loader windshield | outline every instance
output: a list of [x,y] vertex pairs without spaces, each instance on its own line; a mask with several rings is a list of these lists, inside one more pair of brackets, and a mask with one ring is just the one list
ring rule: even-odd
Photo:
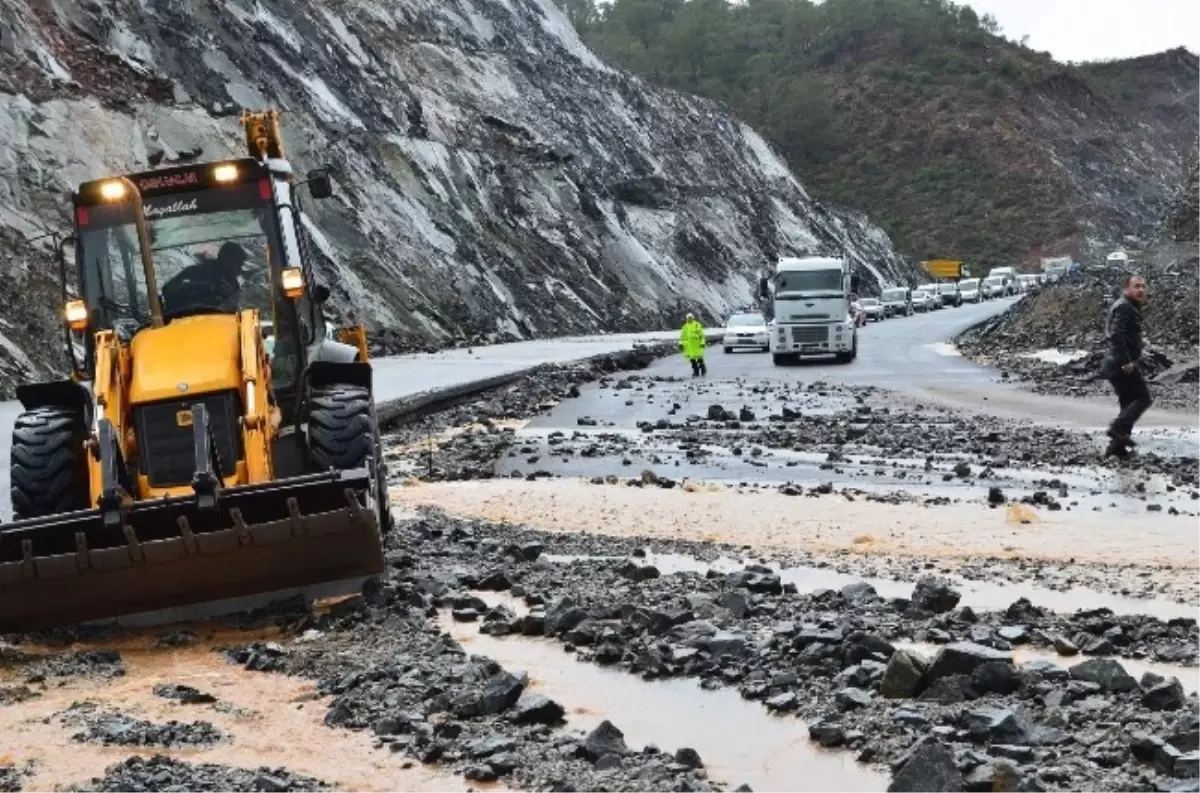
[[[271,335],[273,381],[279,386],[289,385],[294,378],[297,354],[294,315],[286,297],[274,290],[272,272],[279,269],[278,237],[274,210],[262,196],[259,185],[251,183],[146,199],[145,212],[156,278],[166,320],[198,313],[230,313],[249,308],[258,309],[266,335]],[[79,253],[81,258],[84,296],[97,328],[111,328],[126,340],[150,322],[148,294],[131,207],[124,205],[91,206],[80,212]]]

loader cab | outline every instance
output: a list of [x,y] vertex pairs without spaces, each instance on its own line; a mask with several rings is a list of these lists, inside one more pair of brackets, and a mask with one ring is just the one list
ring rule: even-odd
[[[250,158],[137,173],[128,177],[140,192],[156,284],[165,323],[197,314],[233,313],[250,307],[258,310],[269,353],[275,402],[288,416],[308,354],[307,347],[325,340],[325,322],[310,290],[289,289],[284,279],[299,271],[307,285],[313,282],[294,223],[299,211],[287,172]],[[82,299],[87,309],[87,328],[82,340],[85,353],[84,372],[94,369],[94,333],[110,329],[125,343],[151,324],[151,308],[145,270],[142,264],[134,206],[117,180],[99,180],[82,185],[75,195],[76,257]],[[318,299],[328,293],[323,288],[315,291]]]

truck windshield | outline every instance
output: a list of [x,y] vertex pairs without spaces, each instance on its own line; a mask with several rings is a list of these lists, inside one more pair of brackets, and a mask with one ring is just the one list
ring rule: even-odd
[[826,292],[836,292],[841,293],[843,289],[842,271],[838,269],[824,269],[826,270],[786,271],[776,275],[776,297],[783,297],[785,293]]
[[[272,264],[279,261],[275,213],[257,183],[147,198],[144,207],[157,284],[166,319],[193,313],[230,313],[253,307],[273,328],[275,338],[290,341],[299,335],[282,329],[293,326],[294,313],[285,297],[273,294]],[[79,257],[84,298],[89,308],[93,329],[113,329],[125,340],[150,323],[148,292],[140,255],[132,205],[125,203],[80,207],[77,213]],[[294,342],[274,345],[273,380],[277,386],[287,386],[295,376],[296,352]]]

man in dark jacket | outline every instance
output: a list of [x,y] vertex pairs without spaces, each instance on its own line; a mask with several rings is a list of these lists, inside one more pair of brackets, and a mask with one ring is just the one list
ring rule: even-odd
[[202,258],[196,263],[184,269],[166,282],[161,288],[165,311],[169,313],[187,308],[225,308],[229,310],[236,310],[241,287],[239,279],[243,274],[248,258],[245,249],[237,243],[231,241],[223,244],[215,258]]
[[1118,397],[1120,413],[1110,426],[1108,434],[1111,439],[1107,453],[1123,457],[1134,444],[1131,437],[1134,425],[1152,403],[1147,384],[1139,368],[1140,359],[1143,352],[1143,323],[1141,309],[1146,293],[1146,281],[1141,275],[1133,274],[1126,278],[1122,297],[1113,303],[1108,312],[1106,324],[1106,336],[1110,346],[1110,353],[1103,363],[1102,374],[1112,385]]

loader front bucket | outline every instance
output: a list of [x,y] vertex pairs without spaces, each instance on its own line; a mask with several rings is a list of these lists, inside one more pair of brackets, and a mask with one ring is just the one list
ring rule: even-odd
[[99,508],[25,520],[0,527],[0,633],[27,632],[153,612],[184,619],[200,616],[195,605],[204,604],[221,614],[220,604],[266,596],[287,596],[299,592],[323,595],[357,593],[363,580],[384,571],[384,558],[371,471],[367,469],[322,473],[220,490],[215,505],[204,508],[196,495],[130,503],[118,526],[106,526]]

